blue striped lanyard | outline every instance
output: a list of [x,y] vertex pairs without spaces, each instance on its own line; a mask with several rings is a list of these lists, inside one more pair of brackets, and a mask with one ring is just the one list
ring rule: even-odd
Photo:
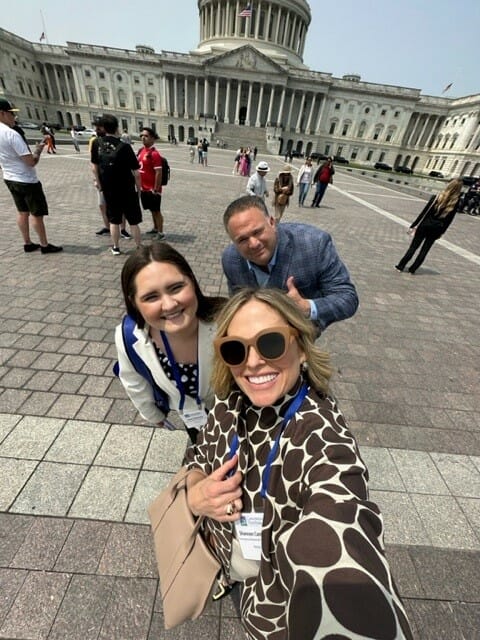
[[[262,475],[261,497],[265,498],[267,494],[267,490],[271,471],[271,467],[278,451],[280,439],[288,423],[300,407],[308,392],[308,386],[304,383],[290,403],[284,417],[280,428],[268,455],[266,465]],[[230,459],[236,454],[239,444],[239,439],[237,434],[235,434],[230,447],[229,457]]]
[[[184,407],[186,394],[184,386],[182,382],[180,372],[165,332],[160,331],[163,343],[165,347],[167,357],[172,370],[176,385],[180,395],[179,411],[182,412]],[[197,368],[196,387],[195,392],[197,405],[201,407],[202,403],[199,394],[199,368],[197,362]]]

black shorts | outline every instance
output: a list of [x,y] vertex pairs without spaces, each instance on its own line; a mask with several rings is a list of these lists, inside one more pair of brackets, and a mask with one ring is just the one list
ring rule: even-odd
[[154,193],[150,191],[141,191],[141,201],[143,208],[155,213],[161,211],[161,195],[157,193]]
[[111,224],[121,224],[123,215],[130,225],[139,225],[142,221],[142,213],[137,192],[134,190],[129,190],[126,192],[115,192],[111,193],[104,191],[104,195],[106,204],[106,214],[108,219]]
[[48,206],[42,186],[40,182],[34,183],[25,183],[5,180],[6,185],[13,197],[15,205],[18,211],[24,213],[29,213],[34,216],[39,217],[48,215]]

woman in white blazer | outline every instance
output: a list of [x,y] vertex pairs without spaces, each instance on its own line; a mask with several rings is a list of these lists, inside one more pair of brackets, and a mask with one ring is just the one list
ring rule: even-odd
[[128,339],[122,324],[116,326],[115,339],[118,355],[119,377],[128,395],[143,418],[159,426],[172,427],[167,418],[167,410],[159,408],[152,385],[145,377],[138,372],[127,352],[125,341],[130,338],[131,348],[149,370],[151,377],[167,398],[169,409],[178,411],[193,442],[206,420],[206,411],[213,405],[213,396],[210,389],[211,364],[213,352],[214,318],[226,299],[218,297],[208,297],[203,294],[190,266],[181,254],[165,242],[155,242],[148,246],[141,247],[127,259],[122,270],[121,281],[127,313],[133,321],[132,335]]

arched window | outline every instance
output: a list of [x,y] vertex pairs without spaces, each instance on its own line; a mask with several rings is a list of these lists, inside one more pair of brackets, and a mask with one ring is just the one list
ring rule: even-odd
[[374,140],[378,140],[381,136],[381,134],[383,130],[383,125],[379,124],[375,126],[373,138]]
[[359,125],[357,135],[358,138],[362,138],[364,135],[367,125],[368,124],[364,121],[361,121]]
[[126,100],[126,92],[122,89],[121,88],[118,92],[118,103],[119,107],[124,108],[126,108],[127,105]]

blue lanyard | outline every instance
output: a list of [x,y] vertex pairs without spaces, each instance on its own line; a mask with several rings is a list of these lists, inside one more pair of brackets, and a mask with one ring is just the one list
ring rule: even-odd
[[[167,357],[172,370],[176,385],[180,395],[179,411],[182,412],[184,407],[186,394],[179,370],[165,332],[160,331],[163,343],[165,347]],[[199,394],[198,386],[199,384],[199,368],[197,362],[197,370],[196,387],[195,391],[197,404],[200,408],[202,404]]]
[[[292,400],[287,410],[278,433],[268,455],[266,465],[262,475],[262,485],[260,494],[262,498],[266,497],[271,468],[273,462],[277,454],[279,446],[280,439],[288,423],[300,407],[308,392],[308,386],[304,383],[300,389]],[[229,457],[230,459],[236,454],[239,444],[239,439],[237,434],[235,434],[230,447]]]

